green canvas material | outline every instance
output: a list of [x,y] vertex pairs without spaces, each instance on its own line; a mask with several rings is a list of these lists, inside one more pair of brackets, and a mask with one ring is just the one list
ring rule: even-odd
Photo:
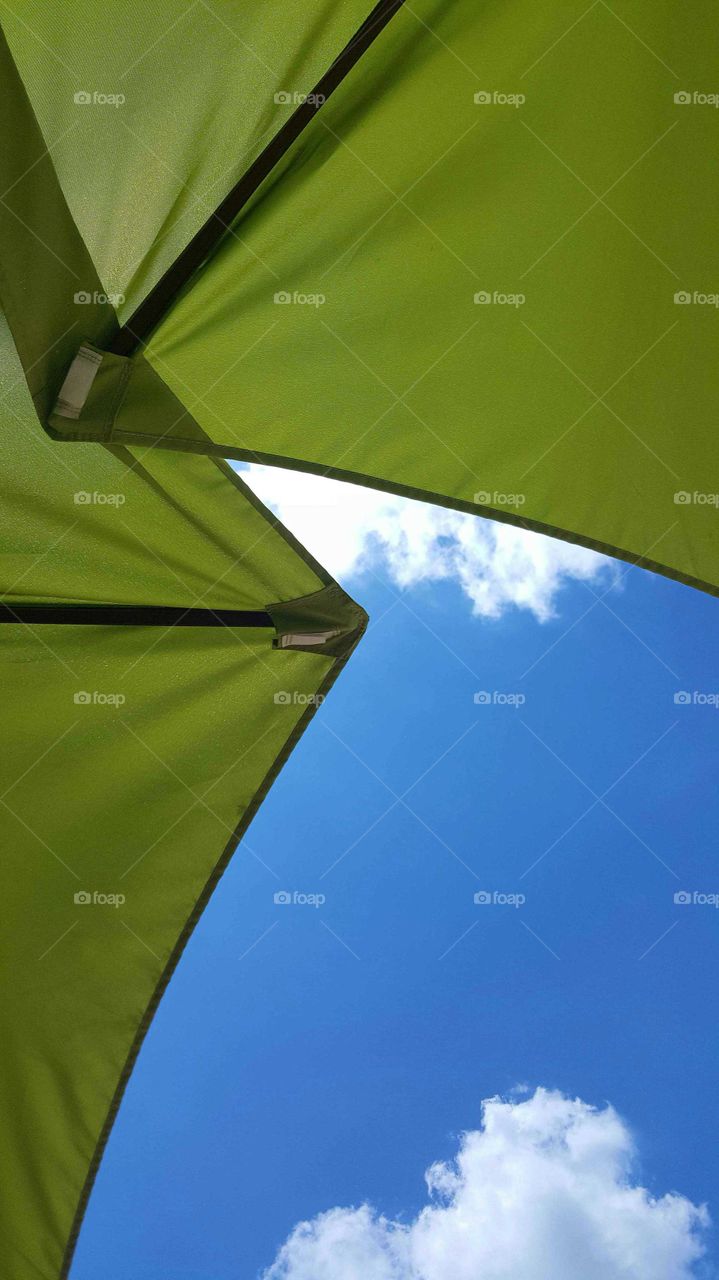
[[[49,4],[44,0],[24,0],[22,5],[3,6],[0,18],[71,212],[107,294],[122,296],[121,308],[128,311],[175,257],[268,139],[295,108],[295,96],[316,81],[366,16],[372,0],[262,0],[261,4],[206,0],[180,5],[174,0],[73,0],[73,4]],[[101,99],[76,103],[77,94]]]
[[[164,604],[211,609],[269,609],[276,628],[262,629],[3,624],[0,628],[0,659],[8,749],[0,767],[2,848],[0,1160],[5,1182],[0,1211],[0,1274],[8,1280],[54,1280],[66,1272],[89,1187],[125,1082],[149,1020],[195,921],[267,788],[362,632],[365,616],[275,522],[224,463],[156,450],[145,452],[86,444],[69,452],[50,442],[37,421],[6,328],[2,344],[3,498],[2,603]],[[285,633],[327,630],[335,632],[328,647],[273,649],[273,640]],[[75,895],[124,895],[119,906]]]
[[11,328],[38,414],[44,419],[52,408],[57,390],[84,334],[91,333],[101,342],[108,342],[118,327],[114,309],[99,299],[106,297],[102,283],[72,217],[56,175],[51,155],[36,119],[3,32],[0,29],[0,111],[4,124],[3,146],[0,155],[0,238],[4,249],[0,260],[0,301]]
[[[4,907],[0,939],[0,1161],[5,1185],[0,1204],[0,1274],[4,1280],[57,1280],[67,1275],[93,1179],[143,1036],[196,921],[270,785],[361,636],[367,617],[280,525],[223,460],[108,442],[61,448],[41,428],[68,363],[82,339],[106,340],[117,328],[117,316],[77,227],[6,44],[0,41],[0,91],[8,132],[2,158],[0,294],[8,315],[0,315],[0,393],[3,511],[0,535],[0,600],[6,613],[22,606],[162,606],[206,611],[208,626],[93,625],[12,620],[0,624],[0,665],[8,749],[0,762],[0,896]],[[131,422],[136,438],[186,412],[149,363],[134,364]],[[216,625],[221,609],[269,614],[267,626]],[[101,397],[114,395],[103,370],[92,384],[106,422],[113,417]],[[92,298],[76,302],[76,288]]]
[[[719,73],[713,7],[705,0],[680,11],[671,0],[632,0],[621,8],[515,0],[507,5],[421,0],[401,9],[240,216],[232,232],[168,312],[143,355],[191,413],[219,454],[301,467],[540,529],[620,556],[714,592],[719,584],[718,467],[715,440],[718,324],[712,212],[717,203],[716,114],[708,100]],[[166,447],[196,449],[180,421],[160,441]],[[121,405],[114,430],[126,429]]]
[[[709,0],[678,8],[672,1],[416,0],[404,5],[260,188],[137,356],[107,354],[116,333],[366,18],[370,0],[310,0],[300,5],[204,0],[182,12],[169,0],[52,5],[33,0],[1,13],[0,296],[9,327],[0,330],[3,493],[2,603],[114,604],[269,610],[274,628],[170,628],[11,624],[0,625],[7,733],[14,746],[2,763],[3,886],[0,1166],[7,1182],[0,1223],[0,1274],[10,1280],[66,1278],[93,1176],[143,1034],[200,911],[268,786],[360,636],[366,617],[240,484],[221,457],[288,464],[539,529],[616,555],[717,593],[719,585],[715,235],[717,45]],[[75,419],[57,412],[57,398],[82,344],[98,354],[99,368]]]

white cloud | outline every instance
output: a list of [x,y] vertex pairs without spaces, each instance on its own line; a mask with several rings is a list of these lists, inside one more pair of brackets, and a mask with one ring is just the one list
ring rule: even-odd
[[657,1198],[631,1180],[636,1155],[630,1130],[610,1105],[600,1110],[552,1091],[539,1089],[524,1101],[493,1098],[483,1104],[482,1128],[463,1134],[455,1161],[433,1165],[425,1175],[430,1203],[408,1222],[390,1221],[365,1204],[358,1208],[334,1208],[296,1227],[262,1280],[691,1280],[705,1252],[703,1236],[709,1222],[707,1211],[674,1192]]
[[402,589],[431,581],[456,581],[471,602],[474,614],[497,619],[511,606],[529,609],[542,622],[554,616],[556,596],[563,584],[570,579],[589,581],[611,570],[612,561],[590,550],[504,524],[397,497],[364,487],[273,467],[255,466],[242,471],[243,477],[330,573],[344,581],[374,571]]

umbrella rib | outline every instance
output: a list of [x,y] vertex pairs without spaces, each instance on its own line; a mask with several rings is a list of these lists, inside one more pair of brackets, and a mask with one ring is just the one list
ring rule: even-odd
[[403,5],[406,0],[379,0],[372,11],[313,89],[288,119],[188,243],[183,251],[155,285],[125,325],[120,328],[109,347],[112,353],[128,357],[148,340],[151,334],[170,309],[174,300],[196,271],[214,250],[240,212],[364,54]]
[[170,606],[144,606],[105,604],[82,605],[74,604],[17,604],[13,605],[0,605],[0,623],[73,625],[195,627],[274,628],[271,615],[265,610],[249,610],[189,608]]

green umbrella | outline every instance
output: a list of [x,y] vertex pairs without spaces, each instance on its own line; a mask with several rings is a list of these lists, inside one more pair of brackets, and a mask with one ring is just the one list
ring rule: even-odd
[[93,1179],[132,1064],[158,1001],[200,912],[270,783],[362,633],[366,616],[243,486],[223,458],[285,464],[490,516],[599,549],[716,593],[719,587],[716,424],[718,300],[711,272],[716,191],[713,8],[703,0],[680,12],[670,0],[610,4],[401,0],[319,0],[295,6],[199,0],[180,10],[171,0],[54,6],[28,0],[19,13],[2,9],[0,210],[5,520],[1,625],[7,752],[0,781],[4,849],[2,1166],[6,1174],[0,1257],[7,1280],[53,1280],[66,1275]]

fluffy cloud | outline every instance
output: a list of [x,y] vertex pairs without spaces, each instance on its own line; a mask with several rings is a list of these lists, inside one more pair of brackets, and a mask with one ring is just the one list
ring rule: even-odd
[[600,1110],[556,1092],[540,1089],[524,1100],[489,1099],[483,1105],[482,1128],[463,1134],[455,1161],[433,1165],[425,1175],[430,1203],[408,1222],[390,1221],[365,1204],[358,1208],[335,1208],[294,1229],[262,1280],[644,1280],[693,1280],[705,1251],[702,1237],[708,1225],[708,1212],[675,1192],[656,1198],[631,1179],[636,1156],[630,1131],[610,1105]]
[[242,472],[243,478],[333,575],[345,581],[364,573],[385,574],[397,587],[404,588],[425,582],[453,580],[460,585],[478,615],[496,619],[510,606],[529,609],[542,622],[555,615],[555,597],[566,579],[590,580],[610,571],[610,561],[592,551],[504,524],[397,497],[355,485],[277,468],[254,466]]

